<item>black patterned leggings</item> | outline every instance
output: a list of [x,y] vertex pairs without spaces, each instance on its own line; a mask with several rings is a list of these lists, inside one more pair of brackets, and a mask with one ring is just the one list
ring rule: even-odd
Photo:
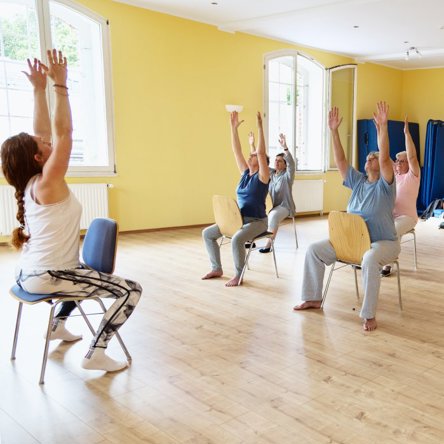
[[[115,333],[126,321],[132,313],[140,298],[142,290],[141,286],[136,282],[124,279],[117,276],[98,272],[94,270],[82,268],[60,271],[53,271],[31,274],[20,273],[17,282],[24,290],[30,293],[49,294],[57,294],[57,297],[69,296],[112,298],[116,300],[106,312],[90,347],[106,348],[109,342]],[[55,316],[55,320],[67,317],[76,307],[75,301],[67,301],[60,304],[60,309]]]

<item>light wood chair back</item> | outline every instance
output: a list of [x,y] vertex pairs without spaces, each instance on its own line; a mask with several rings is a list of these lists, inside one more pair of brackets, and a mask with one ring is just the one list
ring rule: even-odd
[[361,216],[344,212],[331,211],[328,218],[329,228],[329,235],[330,241],[336,253],[337,260],[346,263],[360,265],[365,252],[371,248],[370,238],[367,226],[364,220]]
[[213,195],[213,210],[216,224],[217,224],[222,235],[230,238],[242,227],[243,223],[242,217],[237,202],[233,198],[222,195]]
[[266,199],[266,212],[267,214],[273,209],[273,205],[272,201],[271,196],[268,192]]

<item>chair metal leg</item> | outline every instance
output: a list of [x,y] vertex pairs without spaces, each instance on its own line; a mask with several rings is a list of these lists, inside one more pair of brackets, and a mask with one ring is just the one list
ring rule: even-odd
[[295,239],[296,249],[298,249],[298,240],[296,227],[294,214],[292,217],[294,233]]
[[329,275],[324,291],[321,304],[321,308],[323,308],[327,294],[330,283],[335,266],[336,262],[334,262],[331,267]]
[[81,306],[81,302],[79,301],[75,301],[77,307],[82,316],[86,323],[89,329],[93,336],[95,336],[96,332],[93,327],[88,318],[86,314]]
[[[115,336],[119,343],[127,358],[128,362],[132,362],[132,358],[121,337],[118,331],[116,331],[115,334]],[[94,298],[99,304],[101,307],[104,313],[106,313],[106,307],[103,302],[100,298]]]
[[270,237],[271,243],[272,253],[274,262],[276,277],[279,278],[277,265],[275,253],[274,244],[274,239]]
[[52,325],[53,322],[55,309],[58,304],[58,302],[63,302],[61,301],[57,301],[51,308],[47,329],[43,357],[40,377],[39,382],[39,384],[44,384],[44,378],[45,374],[48,355],[49,345],[51,333]]
[[23,304],[22,302],[19,302],[18,310],[17,315],[15,331],[14,336],[13,345],[11,355],[11,360],[15,360],[16,358],[16,349],[18,340],[18,336],[20,327],[21,317],[22,312]]
[[239,279],[238,285],[239,287],[242,283],[244,275],[246,271],[247,268],[248,270],[248,262],[250,254],[252,250],[252,248],[249,248],[247,253],[244,265]]
[[414,269],[416,272],[417,268],[417,256],[416,239],[416,233],[414,229],[412,232],[413,236],[414,248]]
[[393,262],[396,264],[397,268],[397,273],[398,291],[398,296],[400,309],[403,310],[401,292],[400,274],[400,270],[399,263],[398,261]]
[[356,266],[352,266],[353,270],[354,270],[355,286],[356,290],[356,294],[358,302],[360,301],[359,291],[357,275],[357,270]]

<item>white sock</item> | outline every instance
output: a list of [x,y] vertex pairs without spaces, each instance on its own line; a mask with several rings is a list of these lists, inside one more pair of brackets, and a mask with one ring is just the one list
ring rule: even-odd
[[94,348],[89,351],[85,357],[82,362],[82,368],[86,369],[97,370],[103,370],[107,372],[119,371],[127,367],[129,362],[116,361],[105,354],[105,349],[101,348]]
[[[66,319],[61,319],[59,320],[55,320],[50,334],[50,340],[60,340],[70,342],[76,341],[82,339],[82,335],[76,335],[67,330],[65,325]],[[46,331],[43,336],[46,340]]]

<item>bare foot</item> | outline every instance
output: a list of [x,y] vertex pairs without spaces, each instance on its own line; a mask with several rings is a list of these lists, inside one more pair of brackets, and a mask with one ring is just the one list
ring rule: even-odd
[[295,311],[303,310],[308,309],[320,309],[322,301],[318,300],[313,300],[311,301],[305,301],[300,304],[295,306],[293,309]]
[[240,277],[236,276],[231,279],[224,285],[227,287],[232,287],[236,286],[241,285],[240,281]]
[[364,331],[374,331],[377,327],[376,319],[374,318],[370,319],[364,319],[363,327]]
[[223,271],[222,270],[218,270],[216,271],[212,271],[208,273],[201,278],[203,280],[217,278],[221,277],[223,275]]

